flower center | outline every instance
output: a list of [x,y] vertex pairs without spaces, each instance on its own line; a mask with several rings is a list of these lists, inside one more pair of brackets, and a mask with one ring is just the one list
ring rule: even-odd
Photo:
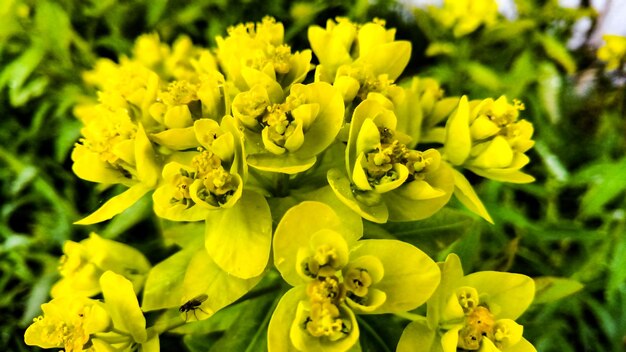
[[186,105],[194,101],[198,100],[197,93],[198,87],[185,80],[180,80],[169,83],[166,91],[159,94],[159,98],[166,104],[170,106],[181,105]]
[[313,337],[327,337],[330,341],[335,341],[349,334],[351,327],[349,321],[341,319],[339,310],[337,306],[331,303],[325,302],[321,303],[314,303],[311,307],[310,315],[306,319],[304,322],[304,327]]
[[311,303],[319,303],[326,302],[339,305],[345,298],[345,288],[336,276],[332,276],[328,277],[321,277],[317,280],[310,282],[307,288],[307,293],[309,296]]
[[[232,176],[229,172],[224,169],[218,156],[207,150],[201,150],[201,153],[192,159],[192,166],[196,169],[195,178],[202,180],[203,187],[198,192],[198,197],[211,205],[218,206],[226,203],[231,195],[237,190],[238,186],[236,178]],[[179,190],[187,190],[188,180],[182,178],[178,185]],[[184,177],[190,177],[193,175],[188,173],[188,176],[182,175]]]
[[269,139],[278,146],[284,147],[287,140],[293,133],[296,127],[294,119],[286,106],[282,104],[279,104],[268,107],[267,113],[259,118],[259,123],[268,130]]
[[366,269],[360,268],[353,268],[347,272],[344,278],[344,284],[346,288],[348,297],[357,303],[362,304],[367,295],[369,290],[368,290],[372,283],[372,279],[369,273]]
[[181,168],[178,175],[175,176],[173,182],[176,186],[176,190],[171,200],[172,203],[180,202],[188,208],[194,205],[195,203],[192,199],[190,194],[189,189],[195,178],[196,172],[189,172],[186,170]]
[[291,59],[291,50],[290,45],[282,44],[277,46],[272,45],[268,45],[265,51],[261,50],[257,50],[253,56],[246,61],[247,66],[259,70],[263,70],[268,63],[271,63],[274,69],[277,74],[287,74],[291,68],[290,58]]
[[387,128],[379,128],[380,138],[380,142],[373,151],[366,154],[366,158],[362,164],[367,174],[369,184],[373,187],[379,185],[395,181],[400,177],[398,173],[393,167],[398,163],[407,167],[409,175],[405,182],[409,182],[415,180],[424,180],[425,174],[433,168],[436,168],[438,154],[435,150],[424,152],[409,149],[406,145],[398,141],[394,136],[394,131]]
[[483,337],[487,337],[493,340],[493,334],[495,319],[487,307],[479,306],[473,309],[470,313],[466,315],[465,325],[459,332],[458,347],[467,350],[477,350],[480,348]]
[[304,327],[313,337],[325,337],[334,342],[339,339],[350,333],[351,325],[347,320],[341,318],[339,308],[340,304],[345,300],[345,287],[336,276],[331,276],[327,277],[322,277],[309,283],[307,290],[311,307],[309,314],[303,322]]
[[310,257],[304,260],[302,264],[304,273],[311,278],[321,278],[334,275],[340,268],[340,264],[338,262],[339,256],[338,258],[337,250],[332,246],[325,244],[318,247],[314,254]]

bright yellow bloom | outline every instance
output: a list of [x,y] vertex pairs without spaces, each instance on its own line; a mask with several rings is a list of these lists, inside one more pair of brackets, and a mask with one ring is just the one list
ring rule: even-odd
[[359,240],[362,228],[352,228],[347,226],[332,208],[320,202],[303,202],[287,211],[278,225],[274,237],[274,263],[285,280],[294,287],[283,296],[272,316],[268,330],[268,351],[347,351],[358,341],[359,328],[354,314],[379,314],[411,310],[422,304],[431,295],[439,281],[439,270],[428,256],[415,247],[397,240]]
[[617,35],[611,35],[607,34],[602,36],[606,44],[600,48],[597,53],[597,58],[605,62],[606,62],[606,70],[614,70],[619,68],[623,64],[626,57],[626,37]]
[[146,322],[133,289],[133,284],[122,276],[106,270],[101,276],[99,282],[104,298],[104,302],[81,297],[60,297],[42,305],[43,315],[34,319],[34,323],[26,330],[24,337],[26,344],[38,346],[44,348],[64,348],[66,352],[83,351],[97,352],[102,351],[135,351],[139,343],[143,351],[158,351],[158,335],[148,337],[145,326]]
[[293,174],[307,170],[316,162],[317,156],[333,143],[343,121],[344,105],[338,91],[328,83],[320,82],[305,85],[301,84],[294,84],[287,97],[283,98],[281,88],[275,81],[267,81],[257,84],[249,90],[236,95],[232,105],[233,115],[243,127],[246,142],[247,162],[250,166],[265,171]]
[[498,8],[495,0],[445,0],[442,8],[432,7],[428,8],[434,18],[438,20],[445,28],[453,28],[453,33],[455,37],[460,37],[468,34],[474,31],[483,24],[488,26],[495,23],[498,13]]
[[101,104],[96,106],[78,111],[85,125],[81,131],[84,137],[75,146],[72,155],[74,173],[85,180],[108,184],[121,184],[131,187],[126,191],[111,199],[90,216],[79,221],[78,224],[89,224],[104,221],[120,213],[133,204],[146,193],[155,187],[158,177],[158,172],[154,150],[142,126],[133,122],[126,109],[111,109]]
[[82,297],[60,297],[42,305],[43,315],[35,318],[33,324],[29,326],[25,333],[24,338],[27,345],[38,346],[44,348],[64,348],[66,352],[82,351],[84,346],[93,334],[105,331],[110,327],[111,319],[102,303]]
[[442,280],[437,290],[428,302],[427,321],[418,320],[408,325],[399,342],[397,352],[413,351],[420,346],[427,346],[425,351],[455,352],[459,349],[467,351],[496,352],[518,351],[523,352],[535,352],[534,347],[522,337],[523,327],[514,321],[525,311],[533,300],[535,291],[534,282],[531,278],[518,274],[488,271],[474,273],[464,276],[459,257],[451,253],[447,258],[445,263],[441,263]]
[[532,139],[533,125],[524,119],[519,119],[519,111],[524,109],[523,104],[515,100],[511,105],[504,95],[496,100],[490,98],[485,100],[468,102],[466,96],[461,99],[455,112],[451,115],[446,124],[446,135],[444,143],[445,156],[452,164],[462,166],[481,176],[504,182],[525,183],[534,181],[533,177],[519,170],[528,163],[530,159],[524,154],[535,144]]
[[422,151],[415,150],[406,146],[411,142],[411,138],[396,129],[397,121],[390,102],[384,99],[376,99],[377,95],[372,95],[356,107],[351,121],[348,143],[345,154],[347,177],[338,169],[331,169],[328,174],[328,180],[337,197],[366,219],[377,222],[418,220],[430,216],[443,207],[450,198],[453,188],[452,170],[447,164],[442,162],[440,153],[435,148]]
[[51,295],[55,298],[65,296],[92,296],[101,292],[99,281],[101,275],[108,270],[121,274],[132,282],[135,291],[140,291],[147,274],[150,269],[150,264],[142,253],[131,247],[121,243],[102,238],[93,232],[89,238],[80,242],[66,241],[63,248],[64,253],[60,261],[59,271],[62,277],[52,288]]
[[357,97],[359,102],[367,98],[368,94],[372,92],[382,93],[386,96],[394,93],[388,92],[398,88],[392,84],[400,75],[408,63],[411,53],[411,44],[407,41],[395,41],[395,29],[386,29],[384,21],[379,19],[360,25],[355,24],[344,18],[337,18],[337,22],[328,19],[326,29],[316,26],[309,27],[308,34],[310,44],[320,63],[316,68],[315,80],[331,83],[340,90],[346,104]]
[[218,46],[217,51],[219,62],[228,80],[233,81],[238,89],[242,91],[250,89],[254,84],[250,80],[249,76],[250,70],[263,74],[277,82],[287,91],[292,84],[302,82],[310,69],[311,51],[307,50],[292,53],[291,47],[283,42],[284,31],[283,24],[270,17],[265,17],[262,22],[239,24],[228,29],[228,36],[224,38],[220,37],[216,38]]
[[[242,193],[247,171],[244,161],[243,148],[243,137],[235,125],[233,117],[227,116],[222,119],[222,125],[211,119],[201,119],[196,121],[191,129],[192,136],[178,135],[171,135],[179,139],[179,143],[199,148],[197,152],[184,152],[173,155],[173,160],[165,165],[162,172],[163,181],[153,194],[154,210],[158,216],[175,221],[198,221],[204,219],[208,210],[232,207],[239,199]],[[180,140],[186,138],[191,139],[187,143]]]

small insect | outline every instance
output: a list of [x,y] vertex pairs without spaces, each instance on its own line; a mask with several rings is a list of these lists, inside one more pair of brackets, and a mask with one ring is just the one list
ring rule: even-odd
[[203,302],[209,297],[205,294],[201,294],[191,299],[179,307],[179,312],[183,313],[184,311],[185,315],[185,321],[187,321],[187,316],[189,311],[193,311],[194,316],[198,321],[198,318],[196,314],[196,310],[199,310],[206,314],[209,314],[206,312],[201,308],[200,307]]

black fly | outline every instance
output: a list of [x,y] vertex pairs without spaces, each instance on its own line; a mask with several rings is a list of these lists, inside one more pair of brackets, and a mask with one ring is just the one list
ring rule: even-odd
[[201,294],[191,299],[179,307],[179,312],[183,313],[184,311],[185,315],[185,321],[187,321],[187,315],[189,311],[192,311],[197,321],[198,319],[196,314],[196,310],[199,310],[206,314],[209,314],[200,308],[200,307],[203,302],[209,297],[205,294]]

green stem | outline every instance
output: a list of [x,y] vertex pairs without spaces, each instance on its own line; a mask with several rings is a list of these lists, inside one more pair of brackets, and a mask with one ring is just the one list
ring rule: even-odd
[[274,177],[274,192],[273,192],[275,197],[285,197],[289,195],[289,181],[290,175],[288,174],[280,173],[276,173]]
[[395,315],[402,318],[413,321],[421,321],[426,322],[427,320],[427,318],[421,315],[413,313],[405,312],[398,312],[393,314]]

